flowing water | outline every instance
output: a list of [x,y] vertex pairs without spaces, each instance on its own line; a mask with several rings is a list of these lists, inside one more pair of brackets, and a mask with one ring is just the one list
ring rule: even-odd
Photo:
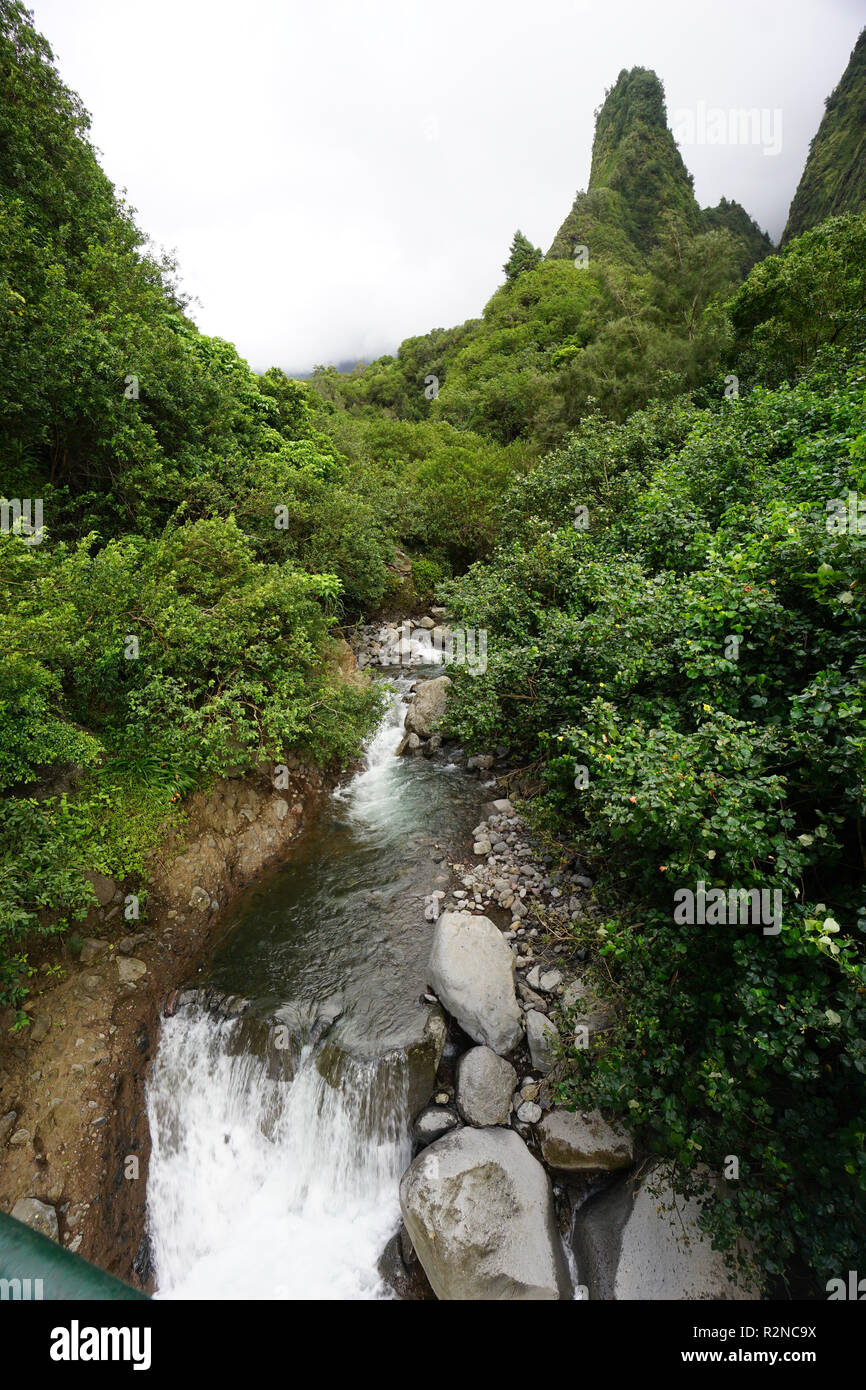
[[[399,1221],[398,1180],[410,1159],[407,1049],[419,1037],[429,1010],[422,1000],[433,925],[424,920],[424,897],[445,881],[431,852],[468,835],[487,792],[446,758],[395,758],[405,711],[403,694],[420,673],[390,673],[397,693],[368,749],[364,766],[299,836],[289,862],[242,898],[209,964],[194,983],[251,1001],[240,1019],[205,1009],[199,993],[165,1021],[147,1093],[152,1152],[148,1182],[148,1220],[159,1296],[179,1298],[370,1298],[388,1296],[375,1264]],[[276,1028],[282,1028],[285,1052],[273,1050]]]

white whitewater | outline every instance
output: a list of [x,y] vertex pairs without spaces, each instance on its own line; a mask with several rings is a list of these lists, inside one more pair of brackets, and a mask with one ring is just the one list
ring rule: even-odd
[[148,1184],[148,1210],[158,1296],[173,1298],[234,1299],[360,1299],[387,1296],[375,1264],[399,1221],[398,1182],[411,1154],[405,1126],[405,1099],[398,1094],[383,1095],[373,1067],[358,1067],[341,1090],[324,1081],[307,1049],[292,1084],[269,1079],[264,1061],[246,1054],[230,1056],[225,1048],[235,1023],[219,1022],[197,1011],[167,1020],[148,1094],[152,1152]]
[[[243,1052],[232,1055],[232,1034],[240,1025],[188,1007],[165,1021],[148,1089],[148,1113],[152,1143],[147,1199],[158,1297],[218,1299],[364,1299],[390,1296],[376,1270],[377,1260],[399,1221],[398,1182],[411,1157],[404,1069],[352,1062],[345,1068],[340,1089],[327,1084],[317,1069],[314,1050],[305,1047],[293,1082],[271,1079],[265,1060]],[[399,794],[394,753],[400,737],[404,707],[398,694],[370,745],[363,770],[338,795],[345,813],[373,831],[391,814]],[[397,684],[404,690],[410,682],[402,675]]]

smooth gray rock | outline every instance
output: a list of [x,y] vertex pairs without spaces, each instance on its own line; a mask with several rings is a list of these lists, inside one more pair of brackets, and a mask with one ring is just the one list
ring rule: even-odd
[[465,1053],[458,1063],[456,1098],[458,1109],[468,1123],[477,1127],[488,1127],[507,1123],[512,1096],[518,1076],[511,1064],[488,1047],[478,1046]]
[[414,1113],[429,1100],[433,1090],[447,1035],[447,1023],[441,1009],[435,1006],[427,1010],[420,1038],[406,1047],[409,1093],[408,1097],[410,1113]]
[[438,1299],[454,1301],[510,1300],[527,1301],[571,1299],[571,1283],[554,1216],[551,1183],[545,1171],[513,1130],[502,1128],[477,1129],[465,1127],[444,1137],[423,1151],[404,1174],[399,1189],[405,1226]]
[[405,719],[405,729],[424,738],[428,738],[434,733],[434,726],[442,721],[445,713],[448,691],[453,683],[448,676],[441,676],[430,680],[422,680],[418,682],[413,703],[409,706]]
[[546,1116],[539,1127],[538,1134],[543,1157],[550,1167],[565,1172],[610,1171],[630,1166],[634,1159],[634,1145],[631,1135],[620,1126],[608,1123],[598,1110],[587,1113],[569,1111],[557,1108]]
[[582,1279],[588,1284],[591,1299],[616,1300],[744,1300],[761,1298],[760,1288],[743,1285],[727,1268],[723,1253],[714,1251],[709,1240],[697,1226],[698,1202],[674,1196],[665,1167],[639,1182],[631,1178],[618,1179],[612,1187],[580,1208],[575,1225],[575,1249]]
[[413,1124],[412,1134],[416,1142],[423,1146],[433,1142],[451,1130],[459,1126],[460,1122],[458,1117],[453,1110],[440,1106],[434,1105],[426,1107],[417,1115]]
[[11,1213],[12,1217],[23,1223],[32,1229],[56,1241],[59,1241],[59,1228],[57,1214],[53,1207],[34,1198],[22,1198],[17,1201],[13,1207]]
[[514,962],[510,948],[497,927],[485,916],[461,912],[442,913],[436,925],[428,969],[428,981],[444,1007],[474,1041],[485,1045],[501,1055],[510,1051],[521,1041],[520,1012],[514,988]]
[[562,982],[562,973],[558,970],[551,970],[541,974],[540,979],[540,987],[543,992],[548,993],[553,993]]
[[518,1120],[523,1124],[535,1125],[541,1120],[543,1111],[540,1106],[532,1100],[526,1100],[521,1103],[516,1112]]
[[555,1047],[559,1040],[558,1031],[551,1021],[543,1014],[536,1010],[527,1010],[526,1015],[526,1034],[533,1067],[543,1073],[547,1073],[553,1064],[555,1057]]

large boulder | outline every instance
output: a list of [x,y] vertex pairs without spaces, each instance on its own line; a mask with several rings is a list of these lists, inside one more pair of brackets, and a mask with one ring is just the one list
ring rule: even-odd
[[597,1109],[589,1113],[573,1112],[557,1108],[544,1117],[537,1131],[543,1157],[550,1167],[563,1172],[610,1171],[630,1166],[634,1158],[633,1138],[622,1127],[607,1123]]
[[410,1113],[416,1113],[428,1100],[433,1090],[447,1035],[447,1023],[441,1009],[433,1007],[428,1010],[420,1039],[409,1044],[406,1049],[406,1061],[408,1076],[408,1102]]
[[711,1242],[698,1227],[699,1206],[696,1200],[677,1196],[672,1189],[668,1169],[662,1167],[642,1180],[624,1178],[580,1208],[575,1225],[575,1251],[582,1278],[588,1285],[591,1299],[611,1300],[737,1300],[760,1299],[760,1289],[743,1284],[728,1270],[723,1253],[713,1250]]
[[513,1130],[502,1128],[477,1129],[466,1127],[445,1136],[423,1151],[404,1174],[400,1186],[401,1208],[410,1239],[439,1300],[559,1300],[572,1298],[571,1281],[554,1217],[551,1184],[546,1172]]
[[513,1066],[488,1047],[479,1046],[471,1049],[462,1056],[458,1065],[456,1101],[459,1112],[469,1124],[478,1127],[487,1127],[507,1123],[511,1104],[511,1097],[517,1085],[517,1074]]
[[510,1052],[521,1041],[520,1011],[514,986],[514,958],[502,934],[489,918],[459,911],[445,913],[439,918],[435,928],[428,970],[428,981],[443,1005],[472,1039],[500,1054]]
[[434,725],[441,723],[445,712],[448,691],[452,684],[451,679],[445,675],[432,679],[419,681],[416,687],[414,702],[409,706],[405,719],[405,728],[423,738],[428,738],[434,733]]

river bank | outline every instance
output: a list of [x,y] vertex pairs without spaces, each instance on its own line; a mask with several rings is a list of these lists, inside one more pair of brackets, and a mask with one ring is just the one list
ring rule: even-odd
[[241,778],[222,779],[208,792],[190,797],[184,834],[165,843],[153,871],[146,919],[126,920],[124,886],[92,874],[97,902],[60,948],[61,974],[52,971],[57,952],[44,952],[26,1005],[32,1026],[12,1035],[6,1018],[0,1050],[0,1205],[110,1272],[139,1287],[148,1288],[149,1272],[143,1240],[150,1140],[144,1094],[145,1080],[158,1042],[161,1012],[171,992],[189,977],[232,903],[269,864],[285,856],[301,829],[313,819],[333,780],[294,757],[278,791],[270,765]]

